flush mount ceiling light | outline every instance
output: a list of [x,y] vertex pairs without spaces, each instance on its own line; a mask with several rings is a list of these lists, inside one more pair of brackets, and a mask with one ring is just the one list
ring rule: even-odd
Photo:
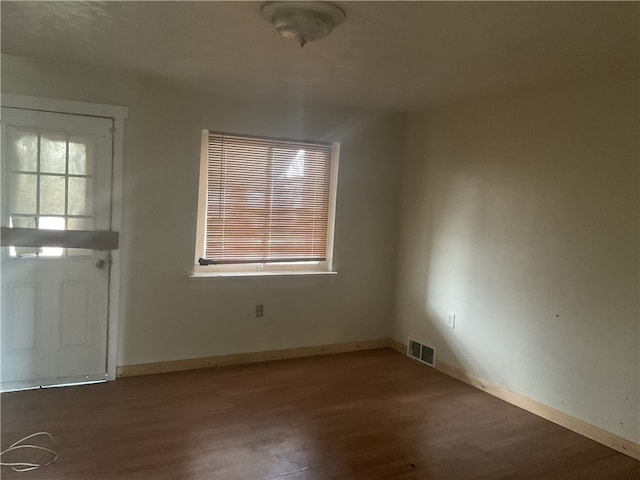
[[262,5],[261,10],[264,17],[272,23],[280,35],[288,39],[294,39],[302,47],[310,41],[316,41],[324,38],[330,34],[334,28],[342,23],[346,17],[344,11],[331,3],[319,1],[270,1]]

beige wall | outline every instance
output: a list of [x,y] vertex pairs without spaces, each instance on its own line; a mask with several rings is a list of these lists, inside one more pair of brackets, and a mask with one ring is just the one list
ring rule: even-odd
[[[402,142],[402,117],[300,104],[282,105],[211,98],[155,81],[82,68],[2,56],[2,92],[125,105],[130,109],[125,133],[124,208],[122,235],[122,307],[118,364],[123,365],[389,337],[391,319],[395,257],[395,220],[397,193],[397,151]],[[190,279],[194,253],[200,136],[204,128],[251,134],[336,141],[341,143],[334,262],[338,276]],[[265,318],[255,318],[255,304],[264,304]]]
[[[640,439],[639,397],[639,183],[638,82],[595,85],[466,103],[411,115],[407,127],[406,152],[402,183],[395,339],[406,343],[408,335],[436,347],[438,359],[637,443]],[[456,314],[455,330],[447,327],[445,320],[448,311]]]

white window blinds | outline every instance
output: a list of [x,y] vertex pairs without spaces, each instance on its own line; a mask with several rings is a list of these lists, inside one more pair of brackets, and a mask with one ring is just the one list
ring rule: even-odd
[[332,143],[306,142],[208,132],[207,157],[207,186],[204,258],[199,259],[201,265],[212,265],[288,262],[321,262],[327,259],[328,229],[331,187]]

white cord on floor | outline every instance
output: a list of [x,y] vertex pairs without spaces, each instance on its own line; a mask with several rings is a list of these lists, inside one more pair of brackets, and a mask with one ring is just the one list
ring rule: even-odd
[[[59,454],[57,450],[57,446],[54,438],[49,432],[38,432],[27,436],[17,441],[4,450],[0,452],[0,459],[7,453],[21,449],[32,449],[45,451],[51,454],[52,458],[48,461],[44,463],[22,462],[5,462],[0,460],[0,466],[10,466],[12,470],[19,472],[23,472],[35,470],[39,468],[44,467],[53,463],[59,458]],[[23,442],[40,435],[48,436],[53,444],[52,448],[43,447],[38,445],[26,444]]]

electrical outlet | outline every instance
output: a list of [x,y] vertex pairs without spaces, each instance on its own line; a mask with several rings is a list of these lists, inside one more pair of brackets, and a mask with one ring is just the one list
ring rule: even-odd
[[447,315],[446,322],[448,327],[452,329],[456,328],[455,327],[455,313],[448,312]]
[[255,311],[256,317],[263,317],[264,313],[263,305],[261,304],[259,304],[255,306]]

